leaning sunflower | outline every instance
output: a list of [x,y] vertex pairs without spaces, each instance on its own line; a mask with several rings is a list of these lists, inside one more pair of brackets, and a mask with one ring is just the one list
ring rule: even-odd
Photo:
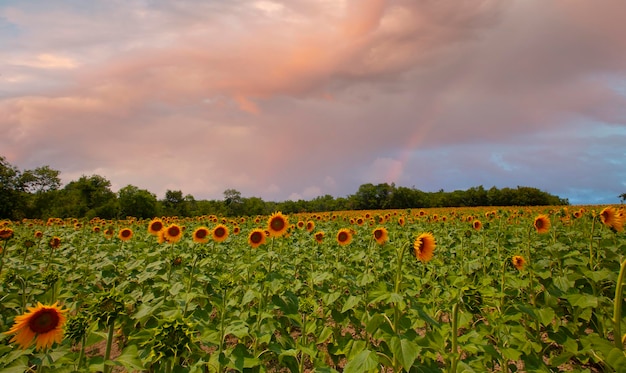
[[34,307],[29,307],[25,314],[15,317],[14,324],[11,329],[3,334],[16,334],[12,337],[11,342],[16,342],[23,349],[27,348],[35,342],[37,350],[51,347],[54,342],[61,343],[63,336],[63,326],[67,319],[64,314],[68,310],[64,310],[59,307],[58,302],[51,305],[44,305],[39,303]]
[[212,238],[217,242],[221,242],[225,241],[228,237],[229,236],[229,232],[228,227],[222,224],[218,224],[213,230],[212,234]]
[[204,243],[208,242],[210,233],[209,229],[205,227],[199,227],[193,232],[192,236],[192,240],[197,243]]
[[611,206],[610,206],[603,209],[600,214],[600,218],[603,224],[608,227],[614,230],[619,232],[623,230],[624,218],[620,213],[620,211]]
[[288,218],[280,212],[276,212],[272,214],[268,220],[268,230],[272,237],[279,237],[285,234],[289,227],[288,222]]
[[526,263],[525,259],[522,256],[516,255],[512,257],[511,261],[514,267],[518,270],[522,270],[524,267]]
[[416,239],[413,246],[414,250],[414,254],[419,261],[425,263],[431,260],[433,256],[434,250],[436,246],[435,239],[432,233],[421,233]]
[[549,217],[543,214],[536,217],[533,224],[537,232],[537,233],[541,234],[549,232],[550,226],[551,225]]
[[314,239],[315,237],[316,242],[321,244],[323,241],[325,233],[323,231],[319,231],[314,234]]
[[266,241],[266,235],[264,230],[260,229],[256,228],[258,229],[253,229],[250,233],[248,237],[248,243],[252,248],[256,248],[265,243]]
[[482,226],[482,224],[480,220],[473,220],[472,225],[473,229],[477,231],[481,230]]
[[338,231],[336,238],[339,245],[344,246],[349,244],[352,240],[352,234],[351,230],[346,228],[343,228]]
[[388,232],[386,228],[384,227],[376,227],[373,232],[373,236],[375,240],[379,245],[383,245],[388,239]]

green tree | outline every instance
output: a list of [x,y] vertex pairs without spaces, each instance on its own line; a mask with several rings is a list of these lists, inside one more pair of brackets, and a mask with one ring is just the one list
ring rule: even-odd
[[621,200],[622,202],[626,202],[626,193],[624,193],[618,196]]
[[16,167],[12,165],[2,156],[0,156],[0,218],[16,219],[22,217],[22,210],[25,204],[23,191],[23,188],[20,182],[20,172]]
[[187,203],[181,190],[167,190],[163,201],[163,205],[165,209],[165,214],[169,216],[182,216],[180,217],[188,216],[188,212]]
[[57,190],[61,187],[60,171],[52,169],[48,166],[44,166],[42,167],[38,167],[33,170],[25,170],[20,176],[20,181],[25,191],[31,193],[42,193]]
[[58,206],[60,212],[59,217],[84,217],[88,218],[99,217],[107,219],[115,218],[118,214],[117,196],[111,189],[111,185],[110,181],[103,177],[98,175],[86,176],[83,175],[79,180],[68,183],[63,190],[65,192],[59,198],[60,206]]
[[132,185],[128,185],[118,191],[118,199],[120,215],[122,217],[132,216],[139,218],[151,218],[158,215],[158,203],[156,195],[144,189],[140,189],[137,187]]
[[243,199],[240,192],[234,189],[228,189],[223,192],[224,198],[224,202],[227,212],[227,216],[240,216],[244,214]]

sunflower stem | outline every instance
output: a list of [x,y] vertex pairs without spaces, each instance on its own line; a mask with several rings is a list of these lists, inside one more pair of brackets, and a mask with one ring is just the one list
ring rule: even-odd
[[624,278],[626,275],[626,259],[621,264],[615,292],[614,305],[613,319],[614,329],[613,336],[615,345],[617,349],[623,350],[622,334],[621,329],[622,308],[623,296],[623,292]]
[[78,358],[77,365],[77,371],[81,371],[82,369],[82,363],[84,359],[85,352],[86,336],[87,335],[83,335],[81,338],[81,345]]
[[54,248],[51,244],[50,248],[50,252],[49,253],[47,263],[44,272],[48,270],[49,267],[51,262],[52,256],[54,249]]
[[115,323],[114,319],[109,322],[109,327],[107,336],[107,340],[104,358],[104,373],[110,373],[112,368],[112,366],[111,365],[107,365],[107,363],[110,359],[110,356],[111,352],[114,333],[114,329]]
[[451,329],[452,327],[451,334],[452,332],[451,339],[451,352],[450,373],[457,373],[458,355],[457,339],[458,337],[458,321],[459,305],[458,301],[452,306],[452,321],[451,319],[452,324]]
[[595,227],[596,217],[594,216],[592,220],[591,232],[590,233],[589,252],[589,268],[593,270],[593,258],[594,254],[593,249],[593,236]]
[[195,267],[199,257],[199,255],[196,255],[193,262],[191,267],[189,280],[187,288],[187,299],[185,303],[185,306],[183,314],[183,318],[187,316],[186,315],[190,301],[189,296],[193,282],[194,274]]
[[0,273],[1,275],[2,271],[4,263],[4,257],[8,248],[8,241],[9,241],[8,239],[4,241],[4,246],[1,251],[0,262]]
[[220,318],[220,338],[218,356],[219,369],[217,371],[221,373],[223,368],[222,363],[221,356],[223,351],[225,334],[225,325],[226,303],[227,290],[228,289],[224,288],[222,298],[222,308]]

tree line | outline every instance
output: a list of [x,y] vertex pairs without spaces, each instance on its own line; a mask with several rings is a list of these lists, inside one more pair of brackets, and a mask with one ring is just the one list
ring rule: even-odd
[[157,216],[178,216],[185,217],[206,215],[237,216],[266,215],[278,210],[287,213],[357,210],[394,209],[446,207],[510,206],[567,205],[569,201],[532,187],[496,188],[485,189],[482,185],[465,190],[426,192],[417,189],[382,183],[376,185],[369,183],[361,185],[355,193],[345,197],[321,196],[308,200],[274,202],[255,197],[244,197],[235,189],[225,189],[223,200],[196,200],[191,194],[185,194],[180,190],[167,190],[163,199],[158,199],[154,193],[129,184],[117,192],[111,191],[111,182],[101,175],[83,176],[62,186],[60,172],[47,166],[22,171],[8,162],[5,157],[0,156],[0,218],[16,220],[26,218],[46,219],[50,217],[100,218],[109,219],[130,217],[149,218]]

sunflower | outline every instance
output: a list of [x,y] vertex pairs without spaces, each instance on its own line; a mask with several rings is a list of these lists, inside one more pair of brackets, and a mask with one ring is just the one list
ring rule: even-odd
[[118,236],[118,238],[123,241],[128,241],[132,238],[133,234],[133,231],[129,228],[123,228],[119,231]]
[[108,227],[110,228],[105,229],[104,234],[105,238],[109,239],[113,237],[114,233],[114,229],[112,227]]
[[222,242],[228,238],[229,232],[228,227],[222,224],[218,224],[213,230],[212,235],[213,239],[217,242]]
[[603,209],[600,214],[600,218],[603,224],[611,229],[619,232],[623,230],[624,216],[618,210],[610,206]]
[[238,227],[237,225],[233,227],[233,232],[235,235],[239,234],[241,230],[239,226]]
[[388,239],[388,232],[386,228],[384,227],[376,227],[373,232],[373,236],[375,240],[379,245],[383,245]]
[[163,230],[163,237],[164,241],[166,241],[170,243],[175,243],[179,241],[182,237],[183,233],[182,229],[179,225],[175,224],[172,224]]
[[39,238],[43,237],[43,232],[38,230],[38,232],[37,230],[34,234],[35,238]]
[[319,231],[315,233],[314,237],[316,241],[317,242],[321,244],[323,241],[323,240],[325,233],[323,231]]
[[66,318],[64,314],[68,310],[62,310],[56,302],[52,305],[44,305],[38,302],[37,307],[28,307],[28,312],[20,316],[16,316],[12,328],[3,334],[16,334],[12,337],[11,342],[16,342],[23,349],[27,348],[35,341],[37,350],[51,347],[54,342],[61,343],[63,336],[63,328]]
[[192,237],[193,241],[197,243],[204,243],[208,242],[210,232],[208,228],[204,227],[199,227],[193,232]]
[[473,220],[472,225],[474,230],[478,231],[481,230],[482,226],[482,223],[478,220]]
[[96,225],[97,226],[93,226],[92,228],[92,232],[95,233],[99,233],[101,229],[101,227]]
[[304,221],[300,220],[299,220],[296,225],[297,225],[298,229],[300,229],[304,228],[305,224]]
[[280,212],[276,212],[272,214],[268,220],[268,230],[272,237],[277,237],[281,236],[285,234],[289,226],[287,217]]
[[432,233],[423,233],[418,236],[414,242],[414,254],[417,259],[425,263],[431,260],[433,256],[434,250],[436,246],[435,239]]
[[308,232],[312,232],[313,231],[315,227],[315,223],[311,220],[308,220],[306,224],[306,229]]
[[49,246],[52,248],[57,249],[59,246],[60,248],[61,241],[59,237],[55,236],[54,237],[53,236],[49,242]]
[[0,229],[0,239],[7,240],[13,237],[14,233],[13,229],[9,228],[4,228]]
[[343,246],[347,245],[351,242],[352,238],[352,231],[346,228],[343,228],[338,231],[336,238],[339,245]]
[[537,233],[541,234],[546,233],[549,231],[550,227],[550,220],[548,216],[543,214],[536,217],[533,224],[537,232]]
[[162,220],[158,218],[154,218],[156,219],[151,220],[148,225],[148,232],[153,235],[157,235],[164,227]]
[[522,256],[516,255],[512,257],[511,261],[514,267],[518,270],[522,270],[526,263],[525,259]]
[[248,243],[252,248],[256,248],[265,243],[266,239],[266,235],[264,230],[260,229],[256,228],[258,229],[253,229],[250,233],[248,237]]
[[402,227],[404,227],[406,222],[404,218],[405,217],[399,217],[398,220],[398,224]]

